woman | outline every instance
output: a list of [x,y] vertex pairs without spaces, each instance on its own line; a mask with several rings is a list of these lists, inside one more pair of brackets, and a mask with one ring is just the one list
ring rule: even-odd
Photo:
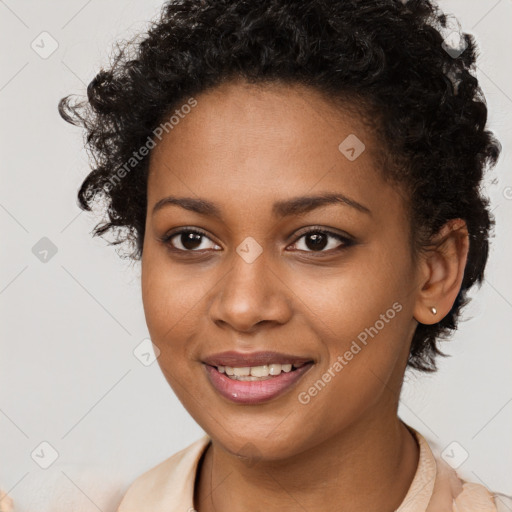
[[102,195],[108,202],[108,221],[96,227],[96,235],[121,228],[114,243],[132,242],[132,258],[141,261],[144,312],[161,371],[183,404],[207,435],[137,478],[119,505],[118,512],[282,510],[483,511],[507,510],[512,502],[478,483],[464,482],[446,461],[434,456],[423,436],[398,418],[397,407],[405,369],[435,372],[439,340],[454,331],[469,289],[483,279],[493,218],[480,188],[485,167],[496,164],[501,145],[486,128],[487,108],[476,78],[469,72],[476,60],[476,41],[465,33],[455,46],[441,34],[448,21],[432,2],[387,0],[306,1],[183,0],[166,3],[161,16],[141,41],[121,48],[110,69],[100,71],[88,87],[88,103],[74,104],[66,97],[58,105],[64,120],[84,126],[97,164],[78,192],[84,210]]

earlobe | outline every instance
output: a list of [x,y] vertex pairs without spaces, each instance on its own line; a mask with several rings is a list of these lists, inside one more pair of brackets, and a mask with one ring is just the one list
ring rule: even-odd
[[422,276],[419,286],[417,299],[414,311],[414,317],[419,323],[428,324],[436,323],[446,316],[451,309],[459,292],[463,279],[469,247],[469,238],[466,223],[461,219],[452,219],[446,223],[432,240],[431,245],[425,249],[421,257],[420,270]]

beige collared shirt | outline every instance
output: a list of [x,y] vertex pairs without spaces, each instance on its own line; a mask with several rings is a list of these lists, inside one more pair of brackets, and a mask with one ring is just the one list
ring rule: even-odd
[[[408,426],[417,439],[420,450],[418,467],[410,487],[401,505],[395,512],[512,512],[512,498],[497,493],[493,493],[480,484],[467,482],[458,477],[457,473],[446,462],[434,456],[426,440],[415,430]],[[206,435],[187,447],[141,475],[130,485],[116,512],[194,512],[193,498],[196,474],[199,461],[211,439]]]

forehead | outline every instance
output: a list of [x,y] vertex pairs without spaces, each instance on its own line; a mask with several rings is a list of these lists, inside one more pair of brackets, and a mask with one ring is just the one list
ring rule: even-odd
[[364,196],[379,195],[385,200],[384,183],[377,168],[375,157],[380,149],[373,134],[351,108],[343,109],[317,91],[303,86],[275,84],[258,85],[241,82],[231,82],[196,96],[197,104],[173,126],[152,151],[148,187],[148,206],[156,204],[165,194],[218,198],[220,202],[229,199],[229,207],[246,207],[254,201],[261,205],[285,198],[329,192],[338,192],[364,203]]
[[[373,135],[357,113],[356,101],[351,98],[342,103],[339,99],[335,101],[315,89],[297,84],[270,83],[266,84],[252,84],[238,80],[226,83],[202,93],[195,98],[197,104],[193,109],[187,108],[187,113],[179,116],[173,115],[174,123],[153,151],[153,155],[178,150],[186,144],[185,150],[195,147],[199,152],[198,139],[209,150],[221,150],[228,145],[234,150],[236,146],[238,157],[266,146],[272,148],[279,144],[295,154],[300,155],[327,151],[339,157],[339,145],[348,135],[354,135],[366,143],[366,153],[373,153],[377,148],[376,140],[369,144]],[[180,111],[179,103],[174,112]],[[188,101],[184,98],[183,105]]]

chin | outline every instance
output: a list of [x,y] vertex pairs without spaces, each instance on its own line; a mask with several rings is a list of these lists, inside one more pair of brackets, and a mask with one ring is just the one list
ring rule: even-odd
[[[283,434],[282,430],[278,433],[274,432],[270,429],[263,431],[246,431],[226,426],[226,429],[209,435],[224,450],[230,454],[246,461],[247,465],[250,466],[262,461],[276,461],[286,459],[295,455],[299,447],[303,444],[297,441],[299,436],[290,431]],[[303,428],[301,434],[304,435]],[[303,443],[308,443],[305,439]]]

